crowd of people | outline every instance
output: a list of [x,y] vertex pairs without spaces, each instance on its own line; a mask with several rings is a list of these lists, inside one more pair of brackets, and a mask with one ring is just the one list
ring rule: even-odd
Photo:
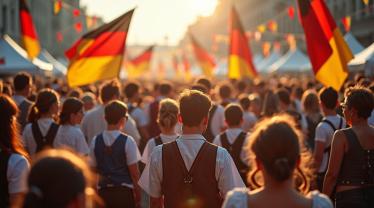
[[135,80],[120,81],[110,80],[101,83],[70,89],[59,80],[41,82],[27,73],[22,72],[9,79],[0,80],[0,207],[164,207],[168,208],[181,207],[223,207],[227,208],[246,207],[344,208],[349,207],[368,208],[374,206],[374,81],[359,74],[347,81],[341,91],[322,86],[314,81],[287,77],[271,77],[264,79],[215,81],[201,76],[188,85],[166,81],[142,84]]

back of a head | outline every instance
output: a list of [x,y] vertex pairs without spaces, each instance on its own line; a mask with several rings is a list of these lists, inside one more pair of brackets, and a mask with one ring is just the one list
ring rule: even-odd
[[290,95],[289,91],[285,88],[281,88],[277,90],[276,93],[279,99],[282,103],[286,105],[290,105],[291,103]]
[[316,92],[313,90],[308,90],[306,91],[305,91],[302,97],[302,103],[304,111],[308,113],[316,113],[320,111],[319,106],[318,100],[318,96]]
[[229,104],[229,105],[225,107],[225,111],[224,112],[225,116],[225,120],[229,127],[236,126],[240,125],[243,118],[243,110],[241,106],[237,104]]
[[299,137],[299,133],[296,129],[295,124],[289,116],[283,115],[264,120],[257,124],[255,130],[250,137],[250,148],[254,155],[263,165],[267,173],[275,180],[281,182],[289,179],[292,175],[296,166],[297,161],[300,156]]
[[191,90],[197,90],[204,93],[204,94],[208,94],[208,90],[204,85],[200,84],[195,84],[191,86]]
[[211,103],[210,98],[206,95],[199,91],[193,90],[186,90],[181,93],[179,101],[180,110],[180,114],[182,118],[183,125],[190,126],[188,127],[198,126],[204,118],[207,118],[208,116],[209,111],[211,107]]
[[271,91],[270,91],[265,94],[265,95],[262,112],[263,117],[264,116],[271,116],[279,112],[279,100],[278,96]]
[[212,84],[210,80],[204,77],[200,77],[202,78],[197,79],[196,83],[199,84],[200,84],[206,87],[208,91],[211,90],[212,86]]
[[239,98],[239,102],[241,106],[244,111],[248,110],[248,107],[249,109],[251,103],[248,95],[246,94],[242,94],[237,98]]
[[162,82],[159,86],[158,90],[159,90],[160,95],[165,96],[167,96],[171,94],[173,87],[172,89],[172,84],[168,82]]
[[178,105],[176,101],[168,98],[164,99],[160,102],[160,103],[157,121],[160,126],[169,129],[174,127],[178,121],[178,116],[179,110]]
[[110,81],[103,84],[100,91],[100,97],[103,103],[106,103],[113,99],[113,98],[121,96],[120,95],[120,85],[118,81],[116,80],[112,80],[114,81]]
[[13,83],[15,91],[21,91],[23,90],[31,84],[32,79],[31,75],[25,72],[21,72],[17,74],[16,75],[14,78]]
[[356,110],[358,117],[365,119],[369,118],[371,116],[374,106],[374,96],[372,92],[367,88],[360,86],[356,86],[354,87],[348,88],[345,93],[345,104],[348,109],[352,109],[352,108]]
[[320,102],[328,109],[333,110],[336,108],[338,101],[338,92],[334,89],[331,87],[324,87],[318,92]]
[[81,100],[82,100],[83,103],[95,102],[96,100],[96,96],[91,92],[85,92],[82,96]]
[[15,119],[18,113],[18,109],[17,106],[13,100],[8,96],[4,94],[0,94],[0,127],[1,125],[0,132],[0,147],[1,147],[14,151],[16,150],[15,144],[20,138],[19,139],[18,127],[16,119]]
[[37,96],[35,104],[32,107],[30,111],[29,116],[28,118],[29,122],[33,122],[40,118],[42,114],[48,113],[53,105],[59,102],[59,96],[56,91],[53,90],[48,88],[47,88],[40,90]]
[[138,93],[140,88],[139,84],[135,82],[131,82],[127,83],[124,89],[124,93],[126,97],[126,98],[131,99],[134,95]]
[[28,192],[26,195],[23,207],[28,208],[46,208],[50,207],[61,208],[68,207],[69,203],[70,203],[79,196],[85,194],[86,187],[91,186],[92,175],[88,166],[83,160],[71,152],[64,150],[46,150],[37,155],[34,161],[28,176]]
[[219,88],[219,94],[221,98],[222,99],[226,99],[230,98],[232,93],[232,89],[229,83],[222,83]]
[[78,88],[73,88],[75,89],[71,89],[67,95],[67,97],[72,97],[80,99],[81,98],[83,93],[82,89]]
[[126,104],[118,100],[114,100],[110,102],[105,106],[105,119],[109,125],[115,125],[123,118],[127,118],[127,109],[128,111]]

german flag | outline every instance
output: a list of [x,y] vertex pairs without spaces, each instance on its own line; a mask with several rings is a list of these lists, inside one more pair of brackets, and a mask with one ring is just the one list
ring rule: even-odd
[[129,77],[138,77],[142,75],[150,70],[150,64],[152,56],[154,46],[151,46],[147,49],[141,54],[135,58],[125,63],[126,66],[127,72]]
[[118,77],[122,63],[125,47],[126,39],[129,27],[134,10],[128,12],[110,22],[86,34],[73,45],[70,49],[65,52],[65,54],[70,60],[70,64],[68,68],[67,77],[68,83],[70,87],[85,85],[101,80]]
[[29,58],[32,59],[38,56],[41,50],[41,49],[36,31],[33,22],[32,17],[27,6],[27,4],[25,0],[20,0],[19,3],[19,11],[21,27],[21,38],[23,42],[24,49],[25,49],[27,53]]
[[213,59],[200,44],[194,37],[191,33],[190,36],[190,37],[194,51],[196,59],[197,59],[200,66],[204,75],[208,77],[212,77],[214,68],[216,65],[215,61]]
[[313,68],[316,79],[326,86],[330,86],[339,91],[348,75],[347,64],[353,57],[353,56],[341,33],[323,0],[298,0],[300,16],[306,39],[307,45],[307,49]]
[[246,36],[237,12],[235,8],[236,7],[232,7],[231,17],[230,34],[230,45],[228,65],[228,77],[233,79],[237,79],[243,77],[248,77],[253,78],[257,76],[257,72],[252,61],[252,55],[249,47],[248,46],[248,40]]

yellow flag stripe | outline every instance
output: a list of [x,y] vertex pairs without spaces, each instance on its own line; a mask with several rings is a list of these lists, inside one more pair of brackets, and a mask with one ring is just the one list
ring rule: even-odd
[[252,72],[245,60],[236,55],[230,55],[229,58],[228,73],[228,77],[231,79],[238,79],[243,77],[247,77],[254,78],[255,76]]
[[148,71],[149,71],[150,65],[149,61],[142,63],[135,66],[136,65],[129,64],[125,67],[127,67],[127,70],[128,76],[133,78],[138,77],[142,75]]
[[120,68],[122,61],[122,54],[117,56],[104,56],[98,57],[86,58],[79,60],[73,61],[69,68],[67,75],[68,82],[71,87],[79,86],[93,83],[100,80],[116,78],[118,76]]
[[38,56],[41,50],[40,46],[38,41],[34,39],[27,36],[23,36],[23,38],[24,46],[29,58],[32,59]]
[[353,58],[349,48],[343,39],[340,32],[337,28],[333,34],[333,38],[331,38],[329,43],[333,51],[332,55],[329,58],[322,66],[316,74],[316,79],[326,86],[332,86],[335,90],[339,91],[348,75],[347,63]]

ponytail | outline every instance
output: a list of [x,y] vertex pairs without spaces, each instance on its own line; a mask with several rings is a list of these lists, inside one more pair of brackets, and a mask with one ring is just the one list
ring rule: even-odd
[[157,120],[158,124],[162,127],[167,128],[169,129],[174,127],[176,124],[178,120],[177,118],[179,110],[177,103],[174,100],[170,99],[165,99],[160,102],[160,106]]
[[50,110],[53,104],[58,103],[58,95],[54,90],[46,88],[42,90],[38,93],[37,98],[35,103],[31,108],[28,117],[28,121],[31,123],[37,121],[44,114],[48,113]]

